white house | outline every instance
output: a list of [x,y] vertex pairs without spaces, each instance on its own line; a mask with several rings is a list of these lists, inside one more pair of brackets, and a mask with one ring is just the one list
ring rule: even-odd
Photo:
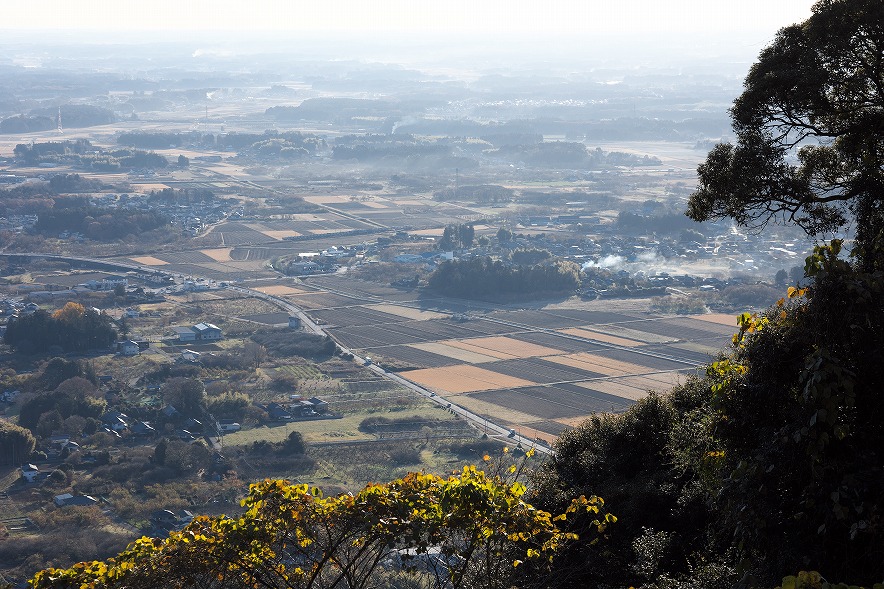
[[127,356],[132,356],[136,355],[140,353],[140,348],[137,342],[131,340],[127,340],[119,343],[119,350],[122,355]]

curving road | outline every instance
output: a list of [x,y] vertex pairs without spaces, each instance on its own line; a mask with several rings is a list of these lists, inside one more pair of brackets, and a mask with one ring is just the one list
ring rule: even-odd
[[[366,367],[382,377],[392,381],[424,397],[470,422],[478,429],[511,444],[528,448],[535,448],[536,452],[546,455],[552,455],[553,451],[547,446],[540,444],[536,440],[521,436],[517,432],[490,421],[423,387],[370,363],[366,359],[355,354],[348,348],[341,347],[342,351],[353,355],[354,361]],[[54,259],[68,262],[72,261],[127,271],[136,271],[163,275],[174,278],[180,273],[167,272],[154,267],[84,257],[34,253],[18,254],[0,253],[4,258],[10,256]],[[304,327],[313,333],[325,336],[329,335],[299,308],[283,298],[267,294],[257,290],[235,285],[229,285],[221,288],[234,291],[261,299],[276,305],[290,314],[299,317]]]

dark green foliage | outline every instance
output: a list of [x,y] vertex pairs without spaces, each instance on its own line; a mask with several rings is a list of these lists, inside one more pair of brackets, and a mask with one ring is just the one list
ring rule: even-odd
[[[773,586],[784,576],[811,568],[827,578],[869,585],[884,578],[884,531],[880,524],[884,510],[884,429],[880,421],[884,402],[884,274],[865,273],[838,259],[838,243],[816,251],[806,266],[814,285],[802,295],[793,290],[794,301],[773,307],[763,318],[746,316],[733,353],[710,366],[704,379],[692,380],[663,397],[650,396],[622,415],[598,416],[560,437],[555,457],[540,470],[535,479],[536,504],[550,510],[571,497],[593,493],[606,496],[608,506],[619,518],[604,565],[583,568],[574,583],[628,585],[655,580],[660,587],[677,582],[710,587],[733,582],[737,573],[758,586]],[[574,569],[587,564],[579,548],[568,556]]]
[[43,390],[54,390],[63,382],[75,377],[81,377],[96,385],[97,379],[91,363],[83,361],[69,360],[57,357],[49,360],[43,368],[38,380],[38,386]]
[[122,133],[117,136],[117,144],[144,149],[166,149],[170,147],[178,147],[182,145],[182,136],[186,137],[190,139],[199,140],[200,133],[183,134],[175,132],[153,132],[132,131]]
[[776,286],[782,288],[786,286],[786,283],[789,277],[788,272],[784,269],[780,269],[775,273],[774,281]]
[[302,455],[306,454],[307,447],[300,432],[292,431],[284,441],[278,442],[272,442],[265,440],[261,440],[254,442],[249,448],[249,453],[260,456],[277,455],[281,456]]
[[[57,419],[59,425],[63,419],[76,415],[86,418],[99,418],[104,411],[106,404],[104,399],[95,394],[95,390],[91,385],[83,387],[82,383],[89,383],[84,379],[76,377],[62,383],[55,389],[49,392],[40,393],[25,401],[21,407],[19,417],[19,424],[35,432],[45,414],[50,416],[42,420],[48,428],[53,421]],[[64,385],[72,381],[81,381],[68,386]],[[50,431],[40,433],[48,435],[54,432]]]
[[21,144],[17,145],[14,152],[16,157],[31,165],[42,163],[64,163],[91,168],[97,171],[114,171],[122,169],[147,168],[165,168],[169,162],[160,154],[127,148],[110,151],[98,150],[97,153],[87,140],[75,140],[77,141],[49,142],[32,145]]
[[35,447],[36,442],[34,437],[28,429],[16,425],[4,419],[0,419],[0,464],[17,466],[26,462],[33,451]]
[[[690,197],[688,215],[695,220],[731,218],[744,225],[762,225],[774,219],[795,223],[811,233],[820,233],[843,227],[852,216],[856,221],[856,255],[870,268],[884,255],[877,243],[884,227],[884,133],[884,87],[881,66],[884,49],[884,5],[878,0],[823,0],[814,6],[814,14],[805,22],[781,29],[772,45],[763,50],[744,82],[744,92],[735,102],[731,113],[737,145],[718,145],[699,169],[699,190]],[[797,150],[798,165],[787,161]]]
[[698,234],[701,239],[706,240],[700,231],[703,226],[687,218],[683,214],[673,213],[650,216],[645,216],[627,211],[623,211],[618,214],[617,225],[618,229],[626,234],[646,234],[657,233],[662,234],[681,233],[687,231]]
[[711,401],[716,413],[714,434],[723,452],[719,498],[725,511],[724,532],[733,535],[762,578],[772,580],[810,565],[826,577],[857,583],[871,583],[884,577],[884,532],[879,523],[884,515],[884,430],[880,418],[884,409],[884,279],[879,273],[864,274],[824,252],[808,300],[792,308],[771,311],[768,324],[748,338],[733,359],[748,369],[744,376],[715,372],[711,379],[724,384]]
[[299,432],[295,431],[291,432],[284,443],[284,450],[291,454],[304,454],[306,451],[306,446],[304,442],[303,437]]
[[488,203],[509,202],[513,197],[514,193],[513,189],[494,184],[484,184],[482,185],[467,185],[449,188],[434,192],[433,196],[435,200],[446,201],[455,199],[460,200],[469,200],[478,203]]
[[209,412],[218,419],[243,419],[246,409],[251,406],[251,400],[247,395],[240,393],[229,393],[224,393],[217,397],[212,397],[208,399],[207,406]]
[[36,117],[51,117],[57,124],[56,118],[60,111],[62,120],[61,123],[65,128],[75,128],[88,127],[116,122],[116,117],[113,111],[109,109],[92,105],[78,104],[66,104],[59,107],[47,107],[33,110],[30,114]]
[[155,466],[168,468],[175,473],[191,473],[200,468],[210,468],[212,461],[212,453],[202,442],[187,443],[177,439],[162,439],[155,448],[151,461]]
[[32,164],[38,163],[42,158],[70,154],[82,155],[93,149],[92,143],[85,139],[76,139],[57,142],[48,142],[28,144],[17,144],[14,150],[15,157],[24,160],[25,163]]
[[327,336],[323,336],[302,332],[274,330],[260,330],[251,335],[251,340],[265,347],[271,355],[279,357],[289,357],[296,356],[318,360],[326,359],[334,355],[337,347],[333,340]]
[[117,333],[111,318],[92,309],[86,309],[80,314],[66,318],[58,318],[41,309],[29,315],[25,315],[9,322],[3,341],[23,354],[43,354],[55,346],[65,351],[80,351],[107,348],[116,340]]
[[548,250],[532,248],[533,249],[524,249],[520,248],[513,251],[511,255],[511,260],[515,263],[521,265],[532,265],[537,264],[549,259],[552,256]]
[[[877,0],[820,0],[807,21],[781,30],[746,77],[745,89],[731,110],[737,145],[718,145],[699,169],[700,187],[690,198],[688,215],[697,220],[731,218],[741,224],[758,226],[781,220],[798,224],[809,233],[822,233],[851,224],[855,230],[852,265],[838,259],[841,242],[817,249],[805,266],[806,298],[771,310],[764,318],[746,316],[735,354],[709,368],[708,424],[713,447],[705,462],[707,490],[723,514],[714,529],[720,538],[728,538],[760,583],[772,585],[786,575],[811,567],[831,579],[870,584],[884,579],[884,529],[881,525],[884,493],[884,433],[880,420],[884,403],[884,218],[884,112],[884,4]],[[801,278],[799,268],[788,273],[793,282]],[[788,160],[797,152],[797,166]]]
[[492,153],[505,158],[532,166],[557,169],[595,169],[616,166],[644,166],[657,165],[661,163],[659,159],[651,156],[643,156],[622,152],[605,152],[599,148],[590,151],[582,143],[554,141],[519,145],[504,145]]
[[[50,188],[54,194],[94,192],[104,188],[104,184],[97,180],[82,177],[78,174],[58,174],[53,176],[49,180],[49,184]],[[84,205],[86,201],[81,201]]]
[[159,212],[118,209],[108,209],[92,206],[62,206],[60,201],[56,199],[56,207],[40,215],[35,227],[36,231],[45,235],[54,235],[64,231],[80,233],[89,238],[98,241],[111,241],[125,238],[167,226],[169,222],[169,218]]
[[[708,549],[709,540],[706,527],[714,517],[701,491],[698,473],[689,468],[680,456],[686,445],[691,451],[704,444],[705,429],[687,426],[703,399],[703,383],[694,380],[665,397],[650,395],[622,415],[597,415],[575,429],[564,433],[557,443],[555,456],[536,473],[534,479],[534,503],[549,511],[575,497],[606,494],[606,504],[618,517],[601,562],[588,562],[588,547],[580,545],[564,556],[560,564],[575,571],[569,586],[578,587],[601,583],[616,586],[638,585],[664,574],[672,578],[689,574],[695,553]],[[657,538],[658,555],[652,564],[648,538]],[[690,430],[698,440],[676,440],[675,432]]]
[[19,134],[50,130],[57,125],[56,121],[52,118],[44,116],[36,117],[27,117],[23,115],[13,117],[9,117],[0,121],[0,134]]
[[444,228],[443,235],[438,244],[439,249],[445,250],[466,249],[471,247],[475,236],[474,228],[472,224],[449,224]]
[[485,437],[480,439],[451,444],[448,448],[448,450],[459,457],[471,460],[477,462],[481,460],[485,454],[493,456],[501,454],[504,444],[498,440],[489,437]]
[[200,417],[206,409],[206,393],[202,381],[195,379],[176,377],[168,380],[164,383],[161,392],[164,402],[173,406],[178,412],[187,417]]
[[510,265],[485,257],[443,262],[428,279],[428,288],[449,296],[487,300],[496,300],[509,297],[540,296],[573,292],[579,285],[579,267],[570,262],[558,262],[552,265],[536,265],[532,266]]

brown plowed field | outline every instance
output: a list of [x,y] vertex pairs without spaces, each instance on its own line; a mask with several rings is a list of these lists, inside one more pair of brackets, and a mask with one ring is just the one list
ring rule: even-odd
[[461,364],[453,366],[417,370],[408,372],[408,379],[433,390],[449,394],[455,394],[485,390],[527,386],[536,383],[508,376],[467,364]]
[[635,347],[645,345],[644,342],[623,338],[607,334],[594,331],[584,328],[569,328],[560,330],[563,333],[611,344],[631,347]]
[[620,376],[649,373],[653,370],[641,365],[622,362],[594,354],[586,353],[578,353],[562,356],[550,356],[544,359],[554,362],[593,372],[600,373],[606,376]]
[[444,342],[449,345],[497,357],[501,359],[524,358],[547,355],[560,354],[561,350],[538,345],[506,337],[488,337],[463,340],[455,340]]
[[498,359],[497,357],[484,354],[450,345],[446,342],[426,342],[411,344],[411,347],[428,352],[452,358],[461,362],[465,362],[473,364],[492,362]]
[[481,367],[497,372],[515,377],[542,383],[568,382],[603,377],[603,374],[565,366],[542,359],[536,358],[519,358],[521,359],[503,360],[481,365]]

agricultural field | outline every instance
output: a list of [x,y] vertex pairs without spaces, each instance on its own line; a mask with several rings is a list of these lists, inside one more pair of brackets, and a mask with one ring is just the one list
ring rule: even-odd
[[454,320],[450,302],[423,298],[419,304],[384,298],[391,289],[346,277],[326,276],[310,281],[312,287],[330,289],[327,307],[321,307],[323,294],[308,295],[312,304],[306,313],[328,327],[328,333],[342,345],[407,379],[489,420],[549,442],[593,413],[622,411],[652,391],[665,391],[694,373],[698,367],[712,360],[736,330],[736,320],[725,315],[672,317],[649,314],[646,302],[569,301],[565,304],[524,308],[503,308],[471,303],[468,318]]

